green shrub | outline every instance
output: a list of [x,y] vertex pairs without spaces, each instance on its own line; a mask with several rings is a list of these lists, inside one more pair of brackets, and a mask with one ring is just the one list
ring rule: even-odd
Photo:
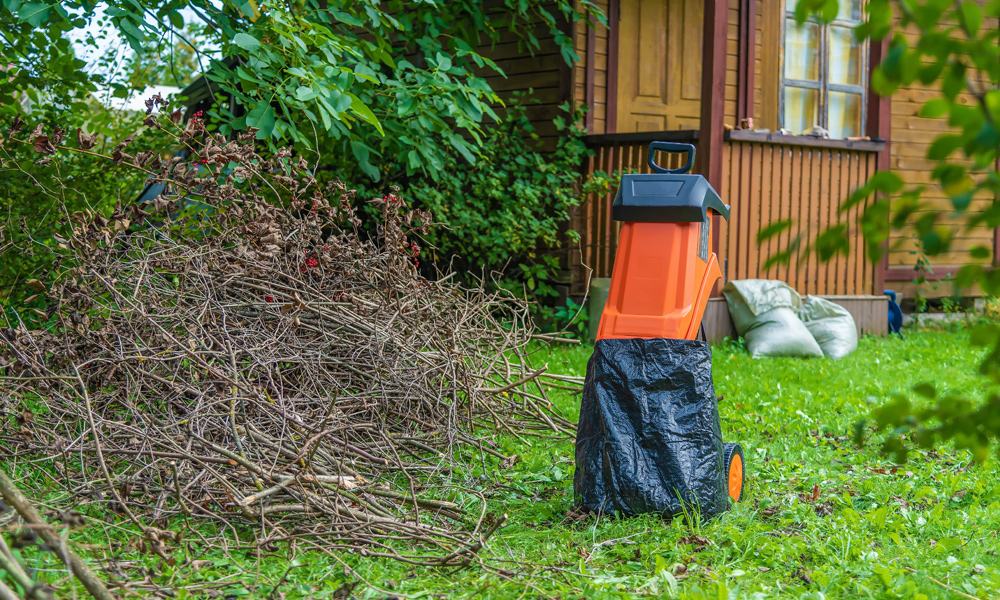
[[[560,298],[555,281],[569,266],[560,260],[558,252],[578,241],[578,234],[568,228],[571,211],[582,202],[585,186],[579,172],[588,151],[582,140],[584,130],[574,125],[581,115],[573,112],[568,104],[561,106],[567,115],[554,120],[562,135],[554,152],[548,153],[542,151],[522,103],[516,100],[510,107],[506,119],[486,131],[479,151],[480,156],[472,165],[458,152],[451,153],[437,177],[420,174],[407,177],[403,164],[386,165],[381,180],[402,182],[402,194],[416,207],[431,212],[434,221],[443,226],[433,228],[420,257],[426,267],[450,268],[473,277],[481,275],[514,292],[537,301],[533,315],[544,327],[563,329],[579,310]],[[382,195],[384,190],[372,188],[359,190],[364,195]],[[578,329],[582,316],[577,316],[573,326]],[[364,181],[359,175],[351,181]]]

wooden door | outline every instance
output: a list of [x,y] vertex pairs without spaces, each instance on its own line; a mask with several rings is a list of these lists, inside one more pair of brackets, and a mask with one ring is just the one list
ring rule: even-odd
[[617,132],[622,133],[699,128],[702,50],[703,0],[621,0],[618,39],[618,67]]

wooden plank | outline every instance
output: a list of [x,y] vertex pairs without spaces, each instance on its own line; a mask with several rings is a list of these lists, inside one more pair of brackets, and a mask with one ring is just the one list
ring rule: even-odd
[[[613,260],[615,251],[614,228],[614,222],[612,218],[612,207],[614,190],[607,197],[603,219],[602,227],[605,233],[606,242],[602,254],[603,272],[611,275],[613,268]],[[619,145],[614,145],[611,157],[611,161],[608,173],[612,173],[616,171],[622,171],[623,165],[623,153],[627,149]]]
[[[820,170],[822,150],[812,149],[809,153],[810,176],[809,187],[809,233],[808,242],[811,246],[819,232],[819,217],[822,200],[820,193]],[[819,286],[818,260],[814,252],[810,252],[808,258],[808,282],[806,288],[808,294],[816,294]]]
[[763,147],[759,144],[752,144],[750,149],[749,182],[749,196],[751,205],[749,247],[753,250],[747,254],[752,259],[748,266],[748,272],[752,278],[762,278],[763,274],[760,268],[765,259],[757,242],[757,236],[762,226],[762,214],[766,214],[768,200],[762,197],[761,190],[761,185],[763,161]]
[[[812,226],[812,233],[809,244],[814,246],[818,235],[828,226],[827,211],[827,206],[829,202],[829,175],[826,170],[829,149],[814,149],[813,156],[816,179],[813,183],[816,194],[815,203],[816,218]],[[827,265],[822,262],[814,250],[812,254],[815,266],[814,282],[815,287],[812,294],[819,294],[821,289],[825,287],[827,274]]]
[[[714,250],[719,260],[722,273],[722,285],[729,281],[728,264],[728,258],[730,254],[729,233],[730,235],[730,223],[723,219],[717,219],[713,224],[713,238]],[[723,202],[731,206],[731,212],[730,221],[734,218],[732,211],[735,202],[730,183],[731,179],[733,144],[726,144],[723,150],[722,175],[723,187],[718,190],[722,198]]]
[[[892,102],[890,98],[880,96],[874,92],[869,84],[869,95],[867,119],[868,135],[874,139],[878,138],[886,140],[886,147],[879,153],[877,158],[868,170],[867,176],[873,175],[875,171],[889,169],[892,150],[891,144],[892,132]],[[888,55],[889,47],[889,35],[880,42],[870,44],[869,53],[869,72],[876,66]],[[887,266],[887,256],[885,256],[869,280],[873,293],[880,293],[884,287],[885,273]]]
[[739,266],[738,271],[740,279],[752,278],[752,267],[756,249],[750,240],[753,236],[753,225],[755,209],[753,205],[754,198],[750,194],[751,173],[752,165],[752,151],[751,144],[740,144],[739,195],[743,210],[740,225],[741,243],[739,247]]
[[742,196],[740,187],[742,167],[741,156],[743,144],[730,144],[731,152],[731,169],[727,183],[730,189],[730,195],[732,202],[729,233],[729,263],[730,279],[737,280],[744,277],[740,267],[744,252],[742,244],[743,238],[742,229],[748,215],[745,209],[746,205],[746,198]]
[[[831,207],[835,201],[830,191],[832,156],[830,150],[819,150],[817,154],[820,161],[819,196],[821,201],[818,207],[819,211],[819,220],[816,237],[831,226]],[[817,255],[817,283],[816,294],[823,293],[829,293],[835,289],[834,261],[821,261]]]
[[[795,147],[786,147],[784,150],[787,155],[788,179],[784,192],[789,199],[790,205],[789,217],[793,223],[789,230],[789,242],[794,241],[801,243],[802,214],[803,200],[801,189],[801,175],[802,165],[801,156],[803,149]],[[791,287],[798,289],[800,283],[798,257],[798,250],[789,258],[787,281]]]
[[[844,294],[856,294],[861,293],[858,285],[855,267],[857,255],[864,252],[863,238],[858,221],[858,208],[854,207],[840,218],[848,225],[848,238],[851,242],[849,255],[844,261]],[[854,190],[850,176],[849,165],[851,158],[851,152],[843,152],[841,156],[840,163],[838,167],[840,184],[840,196],[842,202]]]
[[[864,269],[864,276],[862,280],[864,290],[873,292],[881,291],[884,284],[879,282],[879,280],[884,280],[884,271],[887,266],[886,264],[887,256],[884,256],[880,264],[874,265],[866,255],[863,261]],[[859,185],[863,185],[875,171],[875,163],[878,157],[872,157],[867,155],[859,156]]]
[[[866,250],[866,246],[863,242],[859,245],[861,251],[857,253],[854,259],[855,275],[856,286],[863,290],[868,289],[866,282],[866,270],[865,266],[867,262]],[[851,152],[848,170],[852,190],[856,189],[864,184],[864,177],[860,168],[861,156]],[[871,201],[867,201],[859,206],[855,214],[859,219]]]
[[499,77],[494,77],[486,78],[495,92],[528,90],[529,88],[534,89],[560,89],[559,75],[557,70],[551,70],[531,73],[513,75],[507,78]]
[[[589,265],[594,271],[594,276],[598,277],[602,276],[598,257],[599,255],[599,249],[602,239],[600,227],[600,216],[601,206],[604,201],[604,197],[598,194],[592,194],[590,197],[589,223],[588,224],[591,233],[589,241],[587,256]],[[594,170],[606,170],[606,148],[598,148],[594,160]]]
[[[780,198],[773,193],[775,181],[780,175],[780,151],[776,146],[761,144],[762,154],[761,193],[761,230],[780,219]],[[765,270],[763,266],[777,247],[776,240],[772,237],[766,244],[761,246],[760,253],[761,264],[760,269],[761,277],[777,279],[777,270],[772,266]]]
[[[854,283],[856,293],[862,293],[869,288],[865,280],[864,269],[864,261],[867,260],[867,247],[861,229],[861,218],[868,203],[867,201],[857,205],[853,211],[854,221],[858,230],[857,241],[857,246],[858,252],[855,253],[854,260]],[[860,185],[855,171],[855,167],[860,157],[854,154],[849,155],[850,160],[847,166],[847,175],[852,193]]]
[[[780,194],[775,194],[775,187],[780,181],[780,148],[768,145],[762,145],[763,159],[760,196],[762,204],[762,210],[767,209],[762,214],[762,227],[766,227],[780,220],[781,201]],[[773,236],[760,249],[761,259],[766,262],[778,249],[777,239]],[[763,276],[769,279],[779,279],[777,268],[773,266],[763,272]]]
[[[850,228],[840,210],[846,197],[841,179],[841,165],[846,152],[842,151],[831,152],[831,196],[833,201],[831,205],[831,223],[845,226],[845,230],[849,249],[850,243]],[[847,277],[846,273],[848,258],[839,253],[836,257],[835,277],[836,281],[834,288],[836,294],[847,294]]]
[[[810,166],[811,148],[803,148],[799,158],[801,173],[800,183],[801,187],[800,205],[801,225],[799,233],[802,235],[800,248],[805,248],[810,242],[809,224],[810,218],[810,211],[811,171]],[[808,281],[808,256],[800,250],[799,261],[799,277],[800,285],[795,289],[800,289],[803,293],[807,293]]]
[[[502,60],[495,60],[496,64],[508,78],[520,74],[555,71],[566,64],[560,52],[535,56],[525,55]],[[481,69],[475,69],[476,73],[482,76],[496,77],[494,70],[485,67]]]
[[[951,252],[968,254],[972,248],[977,247],[991,249],[993,241],[992,230],[984,227],[977,232],[978,235],[969,234],[968,236],[956,237],[951,239],[947,251]],[[976,259],[966,256],[966,262],[975,263],[985,263],[990,261],[989,257],[982,259]],[[904,235],[894,236],[894,239],[900,241],[911,242],[912,238]],[[908,252],[910,248],[906,246],[905,250]]]
[[[525,44],[514,41],[494,45],[484,44],[477,47],[477,52],[495,61],[523,57],[531,54]],[[560,49],[554,38],[549,37],[540,40],[540,47],[535,50],[535,54],[558,54]]]
[[[794,218],[794,207],[798,204],[797,197],[793,196],[792,185],[792,179],[793,169],[792,156],[794,149],[790,147],[779,147],[781,158],[780,198],[782,219],[789,220]],[[794,235],[794,229],[790,226],[780,235],[781,251],[788,249]],[[792,274],[793,268],[791,261],[781,266],[779,273],[784,274],[778,278],[789,283],[793,280]]]
[[731,153],[730,160],[730,171],[729,178],[726,183],[729,187],[732,207],[728,232],[728,261],[729,279],[734,280],[740,278],[738,266],[741,254],[740,245],[740,224],[744,219],[744,212],[745,202],[740,197],[739,186],[740,176],[740,156],[741,144],[730,144]]
[[[613,265],[610,260],[612,249],[611,228],[612,224],[611,215],[611,209],[614,191],[605,196],[605,201],[603,205],[601,228],[604,238],[604,244],[602,245],[600,261],[602,266],[602,273],[606,276],[610,277]],[[614,146],[609,149],[607,173],[612,173],[619,168],[621,147]]]
[[[597,244],[600,244],[601,236],[597,229],[597,214],[600,209],[600,196],[597,194],[590,194],[587,199],[587,244],[584,248],[583,254],[588,267],[594,270],[594,277],[599,277],[599,269],[596,259],[596,252]],[[590,159],[592,172],[601,170],[604,153],[604,148],[599,148]]]
[[[838,211],[844,198],[841,192],[840,167],[843,151],[832,151],[829,155],[830,164],[829,177],[829,195],[830,199],[829,208],[829,224],[834,225],[843,223]],[[826,293],[846,294],[846,265],[843,255],[837,254],[830,263],[828,278],[829,282],[826,287]]]
[[[577,231],[579,231],[581,238],[580,242],[581,246],[582,262],[592,270],[595,266],[592,259],[592,245],[595,239],[593,228],[593,214],[596,202],[596,194],[589,194],[586,199],[583,206],[583,221]],[[596,172],[600,154],[599,152],[587,157],[586,162],[586,175]]]

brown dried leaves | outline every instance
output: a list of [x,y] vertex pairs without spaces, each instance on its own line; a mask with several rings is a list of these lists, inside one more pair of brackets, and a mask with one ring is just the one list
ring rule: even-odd
[[96,134],[88,134],[83,131],[83,128],[77,128],[77,143],[80,150],[89,150],[95,146],[97,141],[97,137]]
[[127,158],[132,158],[131,156],[123,152],[125,148],[133,142],[137,134],[133,132],[115,146],[112,153],[112,159],[115,164],[121,164],[122,161]]

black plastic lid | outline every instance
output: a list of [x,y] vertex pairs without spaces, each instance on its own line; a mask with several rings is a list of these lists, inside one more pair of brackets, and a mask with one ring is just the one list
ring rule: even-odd
[[[638,222],[704,222],[707,218],[707,210],[712,209],[728,220],[730,215],[730,207],[722,202],[720,197],[703,176],[688,173],[694,163],[695,147],[689,144],[666,142],[652,142],[649,147],[647,160],[653,174],[624,174],[612,208],[612,218],[617,221]],[[656,164],[654,159],[656,150],[668,152],[688,153],[686,166],[676,169],[665,169]]]

